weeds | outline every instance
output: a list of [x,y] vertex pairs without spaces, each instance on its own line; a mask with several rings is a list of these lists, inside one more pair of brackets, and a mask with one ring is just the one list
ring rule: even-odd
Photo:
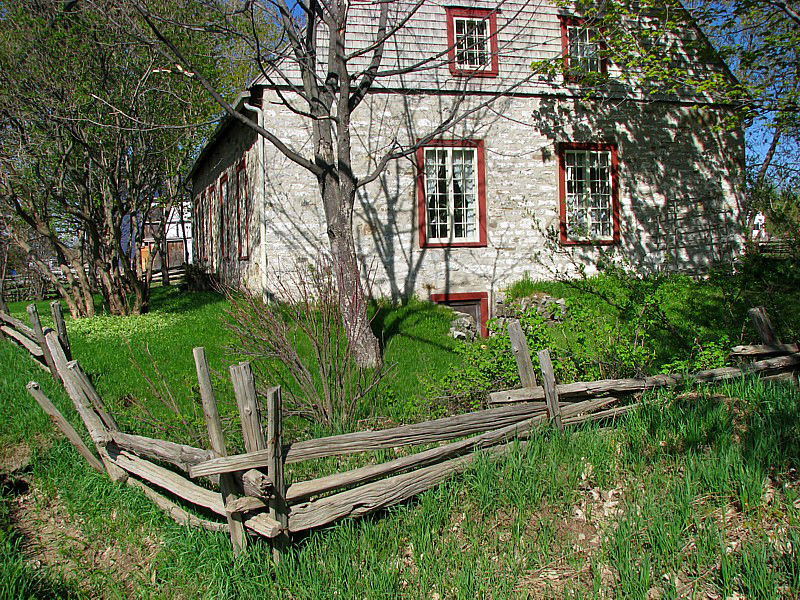
[[343,324],[339,288],[330,261],[321,257],[316,264],[300,266],[294,276],[284,277],[276,283],[279,300],[265,301],[261,296],[245,291],[227,293],[230,306],[228,328],[236,339],[232,351],[252,361],[260,394],[265,395],[268,385],[281,385],[285,392],[287,413],[328,427],[349,425],[355,415],[360,403],[371,395],[391,368],[364,368],[358,365]]

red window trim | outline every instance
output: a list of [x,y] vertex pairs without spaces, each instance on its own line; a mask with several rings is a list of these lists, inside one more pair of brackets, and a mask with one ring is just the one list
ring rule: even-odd
[[488,338],[488,328],[487,324],[489,307],[488,296],[487,292],[467,292],[465,293],[447,293],[431,294],[430,297],[431,302],[442,304],[451,301],[474,300],[480,300],[480,317],[481,337]]
[[194,238],[196,242],[194,256],[195,265],[196,263],[202,260],[202,195],[202,191],[194,198],[193,205],[193,213],[192,230]]
[[[616,143],[610,142],[591,143],[569,142],[563,142],[558,145],[557,151],[559,164],[559,198],[560,220],[560,240],[562,245],[587,245],[608,246],[620,243],[620,222],[618,149]],[[569,238],[567,233],[566,216],[566,176],[565,153],[569,150],[611,151],[611,175],[612,225],[612,240],[578,240]]]
[[[571,83],[579,83],[580,79],[570,72],[570,60],[568,30],[568,26],[586,26],[586,20],[580,17],[560,15],[561,33],[561,39],[563,63],[563,72],[565,81]],[[607,74],[608,65],[608,61],[606,57],[600,57],[600,74]],[[605,45],[601,40],[598,43],[601,51],[606,49]]]
[[207,226],[207,213],[206,209],[207,195],[207,190],[203,190],[200,197],[199,216],[202,251],[202,263],[208,262]]
[[[465,140],[440,139],[430,141],[417,149],[417,182],[419,239],[421,248],[468,247],[487,247],[486,215],[487,217],[486,202],[485,157],[483,140],[475,140],[471,139]],[[427,147],[473,147],[477,149],[478,188],[478,226],[479,240],[473,242],[427,243],[427,214],[425,188],[424,153]]]
[[212,183],[207,189],[208,219],[207,236],[208,240],[207,244],[208,248],[207,258],[213,270],[214,256],[214,237],[213,239],[214,231],[214,191],[216,186]]
[[[445,7],[447,23],[448,49],[448,56],[449,68],[452,75],[457,76],[484,77],[496,77],[499,73],[499,54],[496,17],[498,11],[489,9],[474,9]],[[454,18],[488,19],[491,63],[491,67],[487,69],[463,69],[458,67],[456,63],[455,34]]]
[[[237,247],[239,260],[249,260],[249,204],[248,199],[249,181],[247,177],[245,158],[237,165],[236,174],[237,191],[236,200],[237,228]],[[244,204],[245,219],[244,230],[244,239],[243,241],[241,206],[242,181],[241,174],[244,170],[245,191]]]
[[226,207],[224,202],[225,196],[223,189],[227,190],[228,180],[228,176],[226,172],[220,179],[219,184],[219,203],[220,247],[220,258],[223,260],[227,258],[228,246],[226,243]]

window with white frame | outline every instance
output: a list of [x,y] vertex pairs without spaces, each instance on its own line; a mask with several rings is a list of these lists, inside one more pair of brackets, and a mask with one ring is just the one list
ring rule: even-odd
[[562,242],[614,242],[618,240],[619,232],[617,200],[617,188],[616,147],[612,144],[563,144],[560,151],[561,209]]
[[600,74],[607,72],[607,62],[603,54],[604,47],[600,39],[598,30],[587,25],[584,20],[576,17],[562,17],[561,21],[562,27],[562,50],[564,58],[565,77],[569,80],[576,80],[593,73]]
[[247,260],[249,257],[249,231],[250,209],[251,204],[250,199],[250,192],[247,171],[243,160],[236,169],[236,177],[237,185],[236,189],[237,197],[236,203],[237,219],[237,238],[238,256],[239,260]]
[[456,66],[461,69],[476,70],[488,68],[491,63],[489,40],[488,24],[486,20],[478,19],[454,18],[455,36],[455,46]]
[[485,245],[485,177],[483,171],[483,143],[478,141],[439,141],[437,145],[421,148],[418,154],[420,177],[420,234],[422,246],[441,245]]
[[447,18],[450,71],[455,75],[464,76],[491,77],[498,75],[498,49],[496,27],[496,11],[485,9],[446,8]]
[[219,210],[220,250],[220,257],[223,261],[227,259],[229,250],[228,221],[227,216],[229,197],[228,175],[226,174],[220,178],[219,189],[219,199],[220,197]]

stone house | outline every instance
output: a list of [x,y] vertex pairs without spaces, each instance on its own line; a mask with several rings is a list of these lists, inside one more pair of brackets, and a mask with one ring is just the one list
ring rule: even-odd
[[[639,72],[624,72],[604,55],[603,33],[575,11],[544,2],[507,0],[501,4],[479,0],[444,3],[425,1],[410,17],[408,0],[393,1],[390,17],[402,25],[385,45],[382,73],[353,116],[354,170],[367,174],[389,147],[411,147],[437,127],[457,105],[461,116],[446,133],[414,149],[408,157],[392,161],[378,179],[359,189],[353,227],[357,250],[371,276],[374,293],[397,299],[413,295],[471,310],[484,325],[504,287],[526,274],[538,279],[593,268],[601,256],[613,255],[642,271],[675,270],[698,273],[735,253],[740,244],[739,210],[745,145],[741,129],[722,126],[731,109],[689,89],[657,94]],[[315,178],[250,129],[228,117],[206,143],[190,174],[194,200],[195,260],[227,284],[268,291],[274,281],[327,248],[326,222]],[[300,152],[313,157],[311,123],[286,105],[293,89],[267,76],[258,78],[237,100],[236,107]],[[689,24],[678,33],[664,33],[663,49],[695,74],[731,76],[722,64],[695,48],[705,38]],[[348,50],[370,47],[376,37],[376,3],[353,2],[348,17]],[[536,75],[530,66],[537,61],[556,61],[562,68]],[[635,27],[658,27],[658,18],[640,14]],[[353,58],[353,71],[366,66],[368,55]],[[283,81],[299,76],[284,64]]]

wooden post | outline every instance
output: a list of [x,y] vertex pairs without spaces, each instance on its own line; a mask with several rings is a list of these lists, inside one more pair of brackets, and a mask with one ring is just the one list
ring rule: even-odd
[[72,360],[71,350],[64,318],[61,304],[59,300],[55,300],[50,303],[51,313],[54,321],[54,325],[63,349],[67,360]]
[[780,344],[771,322],[766,312],[765,307],[762,306],[749,309],[748,313],[757,332],[763,344],[770,346],[775,346]]
[[60,343],[55,332],[49,331],[46,335],[54,361],[58,366],[59,374],[70,397],[81,418],[86,426],[110,478],[115,482],[124,483],[128,477],[127,473],[115,464],[109,455],[107,445],[112,442],[109,430],[94,410],[89,400],[86,396],[78,382],[75,370],[80,368],[77,361],[69,361],[64,369],[60,366],[65,359]]
[[532,362],[529,348],[524,333],[518,320],[514,320],[509,323],[508,328],[509,335],[511,342],[512,351],[515,357],[517,364],[521,382],[523,387],[530,388],[537,387],[537,382]]
[[553,421],[558,430],[563,432],[564,428],[562,421],[558,393],[557,391],[554,370],[548,348],[537,353],[543,378],[543,384],[549,416]]
[[120,429],[112,415],[106,411],[104,403],[94,387],[88,377],[76,361],[71,368],[75,376],[75,380],[88,400],[89,400],[93,408],[103,422],[107,429],[111,431],[119,431]]
[[[217,456],[226,456],[227,454],[221,423],[211,382],[209,369],[204,348],[198,346],[193,351],[203,408],[212,449]],[[220,475],[220,486],[223,502],[226,508],[226,515],[230,531],[230,535],[235,555],[237,556],[247,547],[247,539],[241,512],[228,512],[227,507],[232,502],[241,494],[241,490],[232,474],[227,473]]]
[[38,343],[42,349],[44,360],[52,375],[58,381],[60,381],[58,373],[52,356],[45,340],[45,334],[40,321],[37,308],[35,304],[29,304],[26,308],[32,328]]
[[[261,413],[252,373],[249,362],[243,362],[236,366],[230,366],[230,372],[239,411],[245,447],[246,452],[265,451],[267,446],[265,437],[261,422]],[[247,490],[246,484],[253,482],[261,482],[258,497],[265,497],[271,495],[272,485],[265,474],[257,470],[251,469],[238,474],[242,477],[243,490]],[[269,495],[263,487],[269,483]],[[236,502],[237,506],[246,506],[244,502]],[[251,490],[255,486],[249,485]]]
[[255,385],[249,362],[243,362],[238,365],[230,366],[230,372],[239,411],[245,448],[248,453],[267,449],[267,444],[261,424],[261,414],[255,389]]
[[[281,387],[277,386],[269,389],[267,395],[267,424],[266,439],[267,451],[271,453],[272,459],[268,465],[267,470],[268,478],[272,481],[274,488],[274,496],[269,500],[270,517],[279,522],[288,531],[288,515],[285,497],[286,491],[284,476],[284,464],[282,442],[282,404]],[[289,539],[287,533],[283,533],[272,540],[273,552],[273,559],[277,565],[280,561],[282,552],[289,546]]]
[[78,451],[89,463],[94,469],[102,473],[106,471],[102,462],[90,451],[77,432],[44,393],[41,391],[38,383],[32,381],[28,383],[27,388],[29,392],[52,421],[62,432]]

